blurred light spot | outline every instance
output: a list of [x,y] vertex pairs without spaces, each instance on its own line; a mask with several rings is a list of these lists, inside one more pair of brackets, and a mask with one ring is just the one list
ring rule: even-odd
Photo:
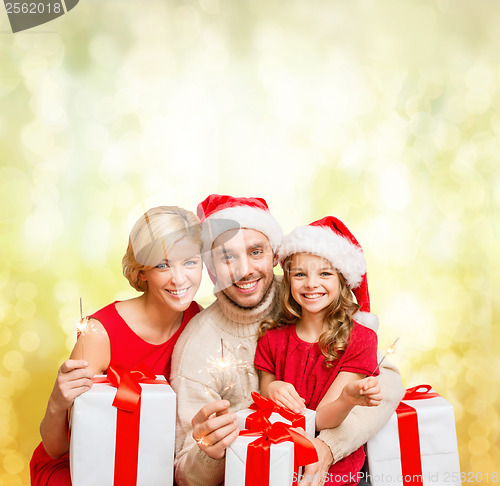
[[468,209],[473,210],[479,210],[483,209],[485,205],[486,193],[485,189],[487,186],[484,181],[480,179],[478,174],[474,180],[470,180],[466,185],[462,186],[460,190],[460,194],[463,199],[465,205]]
[[62,303],[73,302],[75,306],[75,308],[79,308],[80,287],[75,281],[69,280],[60,280],[55,283],[54,288],[54,295],[57,300]]
[[23,367],[24,363],[24,359],[23,355],[19,352],[15,350],[9,350],[5,355],[3,359],[3,364],[6,370],[13,372],[18,371]]
[[5,474],[0,477],[0,486],[25,486],[26,482],[25,484],[18,475]]
[[220,46],[207,46],[204,56],[205,60],[205,64],[206,68],[212,71],[219,72],[224,70],[228,66],[229,62],[229,55],[227,51],[224,47]]
[[460,132],[458,128],[454,125],[450,124],[441,124],[438,128],[436,135],[436,145],[439,150],[443,151],[447,151],[452,150],[456,148],[460,140]]
[[24,126],[21,132],[21,138],[24,151],[28,154],[32,153],[33,154],[44,157],[53,150],[54,146],[55,146],[54,135],[49,129],[47,125],[43,124],[37,117],[34,121]]
[[466,84],[469,90],[474,91],[487,91],[490,87],[492,83],[492,78],[490,70],[485,66],[477,65],[470,69],[467,73],[465,78]]
[[130,202],[134,194],[134,189],[128,182],[122,181],[117,181],[111,186],[109,190],[109,194],[114,205],[118,208],[122,209],[130,207]]
[[466,95],[465,102],[467,111],[472,114],[481,114],[487,111],[491,103],[491,99],[489,94],[485,92],[471,91]]
[[21,472],[24,468],[24,464],[25,460],[19,453],[15,452],[8,454],[4,457],[3,461],[3,465],[6,472],[10,474],[17,474]]
[[405,166],[394,161],[391,163],[386,165],[391,168],[380,173],[379,178],[379,197],[386,208],[399,211],[405,209],[409,204],[411,197],[411,189],[408,170]]
[[445,108],[445,116],[447,120],[451,123],[459,125],[465,121],[469,115],[465,107],[464,102],[464,98],[457,95],[452,95],[447,97]]
[[98,34],[91,38],[89,49],[90,55],[97,65],[103,66],[109,69],[117,64],[118,60],[121,58],[121,54],[117,48],[114,41],[114,37],[112,36],[102,34]]
[[490,446],[489,441],[484,437],[474,437],[469,441],[468,448],[470,453],[474,455],[482,455],[487,454]]
[[36,304],[31,300],[21,299],[15,304],[15,309],[18,316],[22,319],[27,319],[31,317],[35,314],[36,310]]
[[18,299],[23,299],[32,300],[36,297],[37,293],[37,287],[31,282],[26,282],[21,282],[16,288],[16,295]]
[[63,233],[64,226],[58,206],[50,204],[52,205],[47,205],[42,208],[37,208],[27,219],[24,225],[25,233],[36,242],[49,242],[58,238]]
[[93,263],[93,265],[97,265],[105,263],[108,246],[110,227],[108,218],[96,213],[92,218],[87,221],[79,247],[80,253],[85,260]]
[[11,341],[12,334],[11,330],[7,327],[3,326],[0,330],[0,347],[5,346]]
[[[0,264],[0,290],[2,290],[7,284],[9,282],[11,270],[7,266],[2,264],[1,266]],[[0,321],[1,319],[2,312],[1,310],[2,304],[0,300]]]
[[0,193],[2,196],[2,204],[0,204],[0,223],[12,223],[24,219],[27,215],[31,207],[30,197],[20,197],[20,195],[29,195],[32,189],[28,178],[20,171],[16,169],[8,167],[4,167],[0,169]]
[[13,382],[15,390],[24,390],[28,388],[31,382],[31,375],[26,369],[22,369],[13,372],[11,376],[11,381]]
[[[14,387],[10,379],[0,376],[0,389],[2,392],[2,397],[6,399],[12,396],[14,391]],[[1,430],[0,432],[0,438],[2,435]]]
[[90,150],[96,151],[100,151],[104,150],[107,146],[109,142],[109,134],[108,130],[104,125],[96,123],[91,123],[86,126],[83,130],[82,135],[85,143],[85,147]]
[[10,399],[2,398],[0,398],[0,416],[8,416],[10,413],[12,409],[12,403]]
[[410,130],[413,134],[417,136],[421,136],[435,133],[435,123],[432,116],[428,113],[423,112],[419,112],[412,116],[409,125]]
[[40,338],[38,334],[34,331],[26,331],[19,337],[19,345],[21,349],[26,352],[34,352],[39,348],[40,344]]
[[202,10],[207,13],[213,15],[217,15],[219,12],[219,0],[199,0],[199,3]]

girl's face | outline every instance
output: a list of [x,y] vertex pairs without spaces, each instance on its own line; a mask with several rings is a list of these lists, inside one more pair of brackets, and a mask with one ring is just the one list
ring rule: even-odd
[[147,281],[147,290],[148,298],[152,298],[159,303],[164,303],[181,312],[185,310],[193,300],[201,282],[202,272],[202,261],[199,245],[187,237],[185,237],[175,243],[172,248],[161,262],[154,269],[141,271],[139,275],[142,280]]
[[339,297],[340,289],[340,282],[337,272],[332,266],[330,262],[319,256],[306,253],[297,253],[292,256],[290,267],[290,279],[291,293],[296,302],[302,307],[303,314],[306,313],[316,314],[325,311],[330,304]]

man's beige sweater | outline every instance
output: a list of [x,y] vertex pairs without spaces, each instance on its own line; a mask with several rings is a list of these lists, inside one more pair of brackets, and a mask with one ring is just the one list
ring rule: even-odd
[[[277,317],[279,309],[279,283],[276,277],[270,290],[258,307],[251,309],[242,309],[234,304],[222,293],[217,293],[217,300],[190,321],[179,338],[173,353],[172,362],[171,384],[177,395],[177,412],[175,478],[178,486],[216,486],[222,483],[224,476],[224,459],[216,460],[209,457],[200,449],[192,436],[192,419],[203,406],[216,400],[227,399],[231,404],[229,411],[233,412],[246,408],[252,403],[251,392],[259,389],[258,377],[253,364],[257,341],[257,333],[260,322],[264,319]],[[389,418],[404,394],[398,370],[388,364],[380,370],[379,382],[384,396],[383,402],[376,408],[356,407],[338,428],[321,431],[318,437],[330,447],[335,462],[350,454],[377,432]],[[219,368],[216,363],[221,357],[221,338],[224,349],[224,360],[231,364],[226,368]]]

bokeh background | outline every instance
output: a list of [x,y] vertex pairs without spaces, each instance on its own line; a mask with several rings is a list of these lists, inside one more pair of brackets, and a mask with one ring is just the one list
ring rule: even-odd
[[[394,360],[400,367],[405,387],[427,382],[454,405],[461,465],[470,484],[499,483],[500,443],[499,277],[500,193],[500,3],[495,0],[404,0],[241,0],[128,0],[84,0],[59,20],[13,35],[4,10],[0,8],[0,486],[29,484],[28,458],[39,440],[38,427],[58,368],[73,347],[80,295],[88,314],[112,301],[135,295],[121,274],[121,259],[132,223],[147,207],[171,203],[193,209],[210,192],[264,196],[286,231],[331,213],[345,220],[366,250],[373,311],[380,316],[379,340],[382,348],[401,337]],[[210,303],[211,285],[205,277],[199,300]]]

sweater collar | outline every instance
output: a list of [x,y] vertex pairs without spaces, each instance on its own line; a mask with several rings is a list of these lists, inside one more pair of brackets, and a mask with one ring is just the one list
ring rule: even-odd
[[259,323],[266,318],[270,318],[275,312],[279,303],[279,282],[277,277],[275,276],[270,288],[265,297],[258,306],[248,309],[239,307],[234,303],[222,292],[217,292],[217,302],[223,314],[230,322],[244,326]]

